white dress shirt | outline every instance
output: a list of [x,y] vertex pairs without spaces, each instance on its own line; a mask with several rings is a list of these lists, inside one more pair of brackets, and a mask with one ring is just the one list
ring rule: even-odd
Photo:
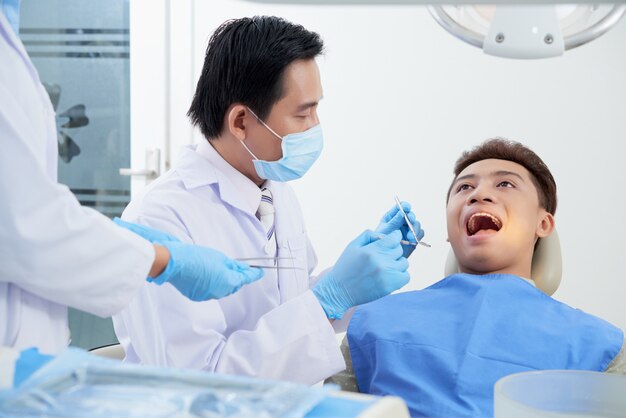
[[144,282],[154,258],[153,245],[131,233],[118,227],[96,211],[82,207],[67,187],[57,184],[57,137],[54,112],[47,94],[22,44],[0,11],[0,161],[0,344],[20,349],[35,346],[45,353],[55,354],[68,344],[67,305],[103,316],[110,316],[129,302],[137,288]]
[[[301,267],[299,270],[265,270],[264,278],[223,299],[201,302],[192,302],[182,297],[167,283],[160,286],[148,282],[127,309],[114,317],[115,330],[126,352],[126,360],[130,362],[286,380],[310,384],[317,382],[345,367],[333,329],[310,287],[312,283],[311,273],[316,265],[317,259],[308,239],[296,196],[288,184],[268,181],[264,184],[271,190],[275,212],[275,229],[278,257],[294,257],[278,265]],[[225,161],[206,140],[199,145],[186,147],[177,166],[151,184],[143,197],[132,201],[123,216],[127,220],[150,226],[172,234],[183,241],[214,248],[233,258],[265,256],[272,253],[262,225],[255,215],[261,199],[259,187]]]

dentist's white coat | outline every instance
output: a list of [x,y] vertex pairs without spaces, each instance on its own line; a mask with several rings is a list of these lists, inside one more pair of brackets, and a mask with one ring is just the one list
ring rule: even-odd
[[55,354],[68,344],[67,305],[103,316],[110,316],[129,302],[137,288],[144,282],[154,258],[154,250],[150,243],[117,226],[94,210],[82,207],[67,187],[57,184],[57,136],[53,109],[36,71],[18,38],[0,11],[0,345],[21,349],[37,345],[43,353]]
[[[291,187],[284,183],[266,182],[273,195],[275,214],[275,230],[279,257],[294,257],[279,264],[300,267],[302,270],[265,270],[264,278],[223,299],[204,302],[192,302],[179,295],[169,283],[161,286],[147,283],[127,308],[114,318],[115,331],[126,351],[127,361],[148,364],[287,380],[311,384],[345,368],[333,328],[311,289],[311,273],[318,261],[307,237],[299,205]],[[153,227],[172,234],[184,241],[214,248],[233,258],[267,256],[265,232],[255,215],[261,198],[260,188],[222,159],[209,143],[204,140],[200,145],[186,147],[176,167],[152,183],[143,197],[132,201],[124,214],[124,219]]]

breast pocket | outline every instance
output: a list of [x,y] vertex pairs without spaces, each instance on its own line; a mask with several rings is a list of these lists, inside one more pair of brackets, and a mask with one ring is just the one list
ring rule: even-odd
[[282,303],[308,290],[309,288],[309,278],[307,252],[307,239],[305,233],[300,233],[283,240],[279,240],[278,245],[278,256],[286,259],[279,259],[278,267],[285,267],[278,270],[278,279]]

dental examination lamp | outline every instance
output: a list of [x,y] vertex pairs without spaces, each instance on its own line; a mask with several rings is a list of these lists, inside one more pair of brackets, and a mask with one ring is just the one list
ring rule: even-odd
[[[619,21],[626,12],[626,4],[608,5],[576,5],[570,4],[546,5],[540,0],[523,1],[512,4],[503,0],[492,1],[495,5],[469,5],[467,0],[459,0],[460,5],[428,5],[429,12],[442,27],[456,37],[469,44],[481,48],[487,54],[495,56],[518,59],[534,59],[560,56],[566,51],[577,47],[594,40],[608,31]],[[434,1],[426,0],[249,0],[254,2],[269,3],[323,5],[389,5],[428,4]],[[437,0],[433,3],[444,3]]]
[[601,6],[583,5],[561,5],[495,6],[429,6],[430,13],[442,27],[455,36],[469,44],[483,49],[485,53],[506,58],[529,59],[554,57],[562,55],[564,51],[577,47],[593,40],[605,33],[617,23],[626,11],[626,5]]

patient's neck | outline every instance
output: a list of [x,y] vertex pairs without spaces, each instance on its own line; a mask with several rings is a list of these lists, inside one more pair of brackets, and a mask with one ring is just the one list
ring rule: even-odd
[[498,274],[505,274],[514,275],[522,278],[529,279],[531,278],[531,261],[527,261],[511,265],[503,266],[499,266],[496,268],[488,268],[487,266],[483,269],[472,266],[473,268],[468,267],[470,266],[459,265],[459,271],[463,273],[471,274],[475,275]]

